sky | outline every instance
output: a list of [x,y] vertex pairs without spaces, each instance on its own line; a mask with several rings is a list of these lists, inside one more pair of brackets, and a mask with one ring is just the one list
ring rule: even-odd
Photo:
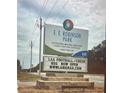
[[31,40],[33,42],[32,55],[32,62],[33,66],[36,66],[39,62],[39,29],[36,24],[37,24],[37,20],[41,17],[42,18],[44,22],[49,23],[62,24],[65,19],[71,19],[73,22],[75,27],[76,26],[81,27],[88,28],[89,32],[88,46],[88,50],[92,49],[93,47],[98,45],[101,41],[105,40],[105,36],[106,34],[105,30],[106,20],[106,1],[104,0],[18,0],[17,5],[17,57],[20,61],[22,66],[22,68],[29,68],[30,66],[30,49],[31,43],[30,45]]

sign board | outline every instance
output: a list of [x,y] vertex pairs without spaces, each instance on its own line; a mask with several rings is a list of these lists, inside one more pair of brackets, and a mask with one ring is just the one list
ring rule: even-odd
[[88,38],[88,30],[85,29],[73,28],[73,24],[69,20],[65,20],[67,21],[64,21],[63,26],[62,26],[47,24],[44,25],[44,39],[43,56],[44,54],[43,61],[43,71],[51,71],[72,72],[87,72],[87,56]]
[[74,28],[70,31],[65,30],[63,27],[63,26],[52,25],[50,24],[45,24],[44,35],[44,45],[43,54],[46,55],[52,55],[67,56],[72,56],[76,54],[81,52],[82,51],[87,51],[88,43],[88,30],[82,29]]
[[87,58],[79,58],[69,57],[65,57],[55,56],[57,57],[53,56],[44,56],[44,62],[43,71],[54,71],[69,72],[87,72]]

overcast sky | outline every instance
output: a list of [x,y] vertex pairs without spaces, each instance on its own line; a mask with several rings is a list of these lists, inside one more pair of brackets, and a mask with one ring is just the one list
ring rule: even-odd
[[34,66],[38,64],[39,56],[39,30],[36,25],[36,20],[41,16],[46,23],[51,23],[62,24],[64,20],[68,18],[72,20],[75,26],[87,28],[89,29],[89,34],[88,49],[92,49],[92,48],[100,43],[101,43],[101,41],[105,40],[105,29],[106,5],[106,1],[104,0],[18,0],[17,11],[17,40],[17,56],[23,66],[23,68],[29,68],[30,66],[30,42],[32,39],[33,45],[33,61],[32,61]]

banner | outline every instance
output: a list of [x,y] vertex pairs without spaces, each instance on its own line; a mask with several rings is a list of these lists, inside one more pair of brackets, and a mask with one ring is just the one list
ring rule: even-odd
[[43,71],[54,71],[69,72],[87,72],[87,58],[79,58],[69,57],[65,57],[55,56],[57,57],[53,56],[44,56]]

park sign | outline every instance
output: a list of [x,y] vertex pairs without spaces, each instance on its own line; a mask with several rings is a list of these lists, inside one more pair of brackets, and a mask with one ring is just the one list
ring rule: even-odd
[[63,29],[63,26],[54,25],[50,24],[45,24],[44,35],[44,45],[43,54],[46,55],[51,55],[66,56],[74,56],[76,54],[80,53],[80,54],[82,53],[83,55],[84,51],[87,51],[88,43],[88,30],[84,29],[74,28],[69,31],[67,29],[66,31],[64,27]]
[[44,38],[43,55],[43,71],[51,71],[68,72],[87,72],[87,56],[88,38],[88,30],[86,29],[77,28],[73,28],[73,23],[72,21],[67,19],[63,22],[63,26],[50,24],[44,24]]

